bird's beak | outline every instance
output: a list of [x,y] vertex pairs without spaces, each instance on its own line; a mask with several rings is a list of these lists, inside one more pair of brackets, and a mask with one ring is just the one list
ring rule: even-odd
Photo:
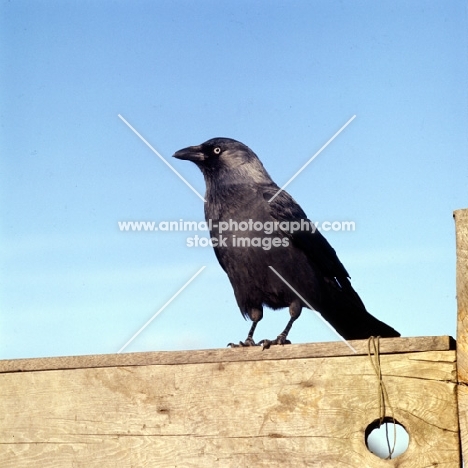
[[195,162],[200,162],[205,161],[206,157],[202,150],[201,146],[193,146],[189,147],[179,150],[172,156],[178,159],[191,161]]

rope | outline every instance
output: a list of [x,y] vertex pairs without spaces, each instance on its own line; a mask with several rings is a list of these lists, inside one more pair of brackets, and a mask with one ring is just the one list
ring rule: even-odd
[[382,378],[382,374],[380,360],[380,337],[375,337],[371,336],[368,340],[368,355],[378,380],[378,390],[379,412],[379,428],[385,421],[386,409],[387,405],[390,409],[391,419],[393,422],[394,434],[393,445],[390,444],[388,429],[388,425],[386,425],[386,439],[389,452],[387,459],[391,459],[395,450],[396,442],[396,422],[394,418],[394,411],[389,399],[387,390]]

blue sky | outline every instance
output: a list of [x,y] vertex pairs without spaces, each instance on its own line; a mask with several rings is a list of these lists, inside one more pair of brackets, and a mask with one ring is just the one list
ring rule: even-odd
[[[357,117],[287,188],[313,221],[355,221],[355,232],[326,232],[369,311],[407,336],[456,334],[454,209],[467,208],[468,157],[466,2],[278,1],[241,2],[189,1],[20,1],[0,3],[1,72],[0,241],[0,359],[117,352],[203,265],[207,267],[124,351],[217,348],[246,337],[249,325],[239,313],[229,282],[210,248],[189,248],[186,243],[189,232],[119,232],[118,221],[146,221],[203,220],[203,204],[118,117],[120,113],[201,193],[205,192],[202,175],[193,164],[169,158],[176,150],[221,135],[242,141],[256,152],[275,181],[282,186],[353,114]],[[306,309],[290,334],[292,342],[333,341],[338,338]],[[257,339],[275,337],[287,323],[288,311],[267,311],[255,334]]]

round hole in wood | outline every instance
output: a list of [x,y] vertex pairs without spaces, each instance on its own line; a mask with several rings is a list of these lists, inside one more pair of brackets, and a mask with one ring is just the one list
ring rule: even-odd
[[402,454],[407,450],[409,443],[409,435],[404,426],[396,420],[390,417],[385,417],[381,424],[379,419],[374,421],[366,428],[365,435],[365,442],[369,451],[380,458],[385,459],[393,459]]

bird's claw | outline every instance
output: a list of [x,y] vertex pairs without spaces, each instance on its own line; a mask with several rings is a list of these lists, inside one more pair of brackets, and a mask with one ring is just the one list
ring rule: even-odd
[[253,339],[251,338],[247,338],[245,341],[245,342],[240,341],[239,344],[232,343],[228,343],[228,345],[226,346],[233,348],[244,347],[259,346],[260,344],[255,343]]
[[280,345],[291,344],[291,341],[287,340],[285,336],[283,335],[279,335],[276,339],[272,340],[265,339],[260,341],[258,345],[262,345],[262,349],[268,349],[273,345]]

